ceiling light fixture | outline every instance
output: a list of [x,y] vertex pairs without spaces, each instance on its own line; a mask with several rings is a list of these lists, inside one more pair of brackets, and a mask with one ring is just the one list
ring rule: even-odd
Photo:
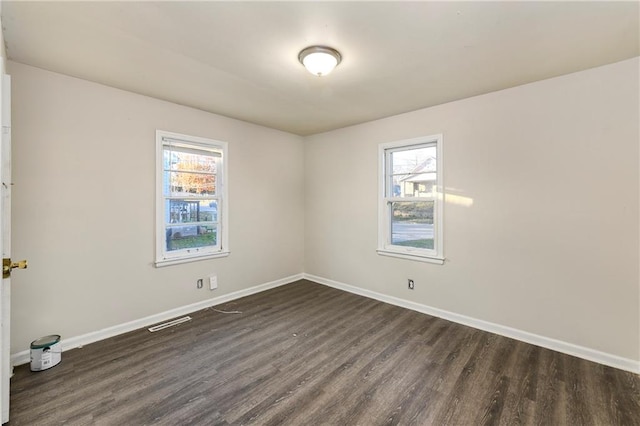
[[341,56],[339,52],[332,48],[324,46],[311,46],[304,49],[299,53],[298,58],[308,71],[313,74],[319,76],[323,76],[329,74],[341,61]]

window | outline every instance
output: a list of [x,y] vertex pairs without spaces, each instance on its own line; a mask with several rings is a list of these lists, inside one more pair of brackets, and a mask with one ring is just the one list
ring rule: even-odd
[[156,131],[157,155],[157,171],[156,266],[161,266],[228,255],[227,196],[227,143],[206,139],[160,131]]
[[442,142],[442,134],[422,138],[382,144],[379,147],[380,172],[379,193],[379,219],[378,250],[379,254],[440,264],[444,263],[442,230],[443,226]]

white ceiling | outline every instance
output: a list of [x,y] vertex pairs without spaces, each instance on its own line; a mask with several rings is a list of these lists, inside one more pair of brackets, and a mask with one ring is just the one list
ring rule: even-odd
[[[639,2],[193,2],[1,2],[7,54],[11,60],[301,135],[313,134],[639,56]],[[331,75],[320,78],[311,75],[297,62],[298,51],[312,44],[330,45],[340,51],[344,60]]]

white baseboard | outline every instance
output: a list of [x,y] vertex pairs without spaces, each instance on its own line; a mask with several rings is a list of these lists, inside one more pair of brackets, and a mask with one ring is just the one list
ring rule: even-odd
[[[111,337],[149,326],[203,309],[221,304],[270,289],[304,279],[352,293],[416,311],[489,332],[518,340],[616,368],[640,374],[640,362],[566,342],[462,315],[357,287],[310,274],[301,273],[217,297],[166,311],[129,322],[82,335],[61,340],[62,351],[64,351],[99,341]],[[13,366],[30,363],[30,350],[25,350],[11,355],[11,361]]]
[[640,374],[640,361],[626,358],[566,342],[501,325],[477,319],[402,299],[353,286],[332,280],[305,273],[302,278],[321,284],[380,301],[437,317],[485,331],[500,335],[591,361],[638,374]]
[[[240,298],[297,281],[303,278],[303,274],[301,273],[259,285],[220,296],[173,309],[132,321],[85,334],[61,340],[62,351],[72,349],[118,335],[146,327],[213,306],[219,305]],[[30,350],[25,350],[11,355],[11,361],[13,366],[30,363]]]

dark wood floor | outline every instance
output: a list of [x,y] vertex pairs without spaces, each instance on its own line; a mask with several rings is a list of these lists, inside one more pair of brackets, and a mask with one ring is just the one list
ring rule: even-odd
[[193,321],[160,332],[136,331],[64,353],[61,364],[45,372],[31,373],[27,365],[17,367],[11,385],[11,425],[97,424],[102,425],[225,425],[229,424],[292,425],[364,425],[401,424],[425,425],[530,424],[555,425],[640,425],[640,376],[618,370],[310,282],[302,281],[237,300],[215,308],[242,311],[242,314],[222,314],[209,309],[192,314]]

